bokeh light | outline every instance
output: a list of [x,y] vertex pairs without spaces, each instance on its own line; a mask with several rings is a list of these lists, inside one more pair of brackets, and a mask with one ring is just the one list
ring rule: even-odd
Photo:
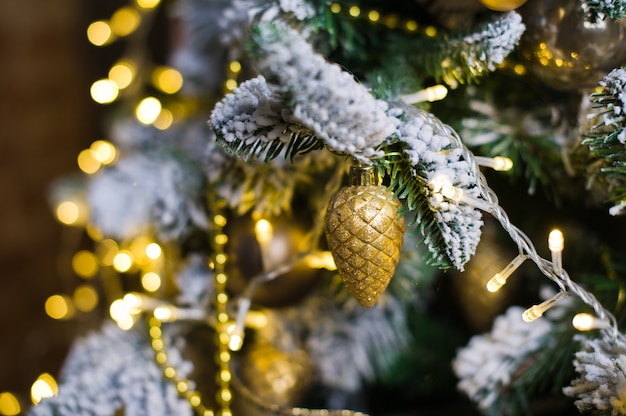
[[132,82],[134,78],[136,71],[134,63],[128,60],[121,60],[114,64],[110,69],[108,73],[109,79],[116,83],[119,89],[122,90],[128,87]]
[[177,92],[182,88],[183,84],[183,77],[181,73],[175,69],[170,67],[164,66],[158,66],[153,72],[152,77],[152,81],[155,87],[168,94],[173,94]]
[[110,25],[107,21],[99,20],[101,21],[96,21],[90,24],[87,29],[87,37],[90,43],[96,46],[103,46],[110,42],[113,37],[113,33]]
[[152,124],[156,120],[160,113],[162,108],[161,102],[157,98],[153,97],[145,97],[137,106],[135,112],[136,118],[142,123],[147,125]]
[[134,32],[139,26],[141,22],[141,15],[136,9],[127,6],[119,9],[112,15],[110,23],[111,29],[113,33],[119,36],[126,36]]
[[92,174],[98,171],[101,166],[101,162],[97,158],[97,154],[91,149],[83,149],[79,154],[77,158],[77,163],[80,170],[87,174]]
[[93,157],[99,162],[104,165],[108,165],[112,163],[116,160],[117,156],[117,150],[114,145],[110,142],[105,140],[96,140],[91,144],[90,149],[94,152]]
[[74,314],[74,309],[71,300],[67,296],[63,295],[51,295],[46,301],[44,306],[46,314],[50,317],[58,320],[71,318]]
[[15,416],[20,414],[21,410],[21,406],[17,397],[13,394],[9,392],[2,392],[0,395],[0,415],[7,416]]
[[141,283],[144,289],[149,292],[156,292],[161,286],[161,277],[157,273],[153,272],[148,272],[143,274],[141,278]]
[[94,287],[90,285],[85,284],[77,287],[74,291],[72,298],[74,306],[76,309],[82,312],[89,312],[95,309],[98,303],[99,299],[98,293]]
[[87,250],[82,250],[74,254],[72,258],[72,268],[75,274],[83,278],[88,279],[93,277],[97,273],[98,269],[98,265],[97,260],[95,254]]
[[119,89],[117,83],[110,79],[107,78],[98,80],[93,83],[90,88],[90,95],[94,101],[100,104],[107,104],[112,102],[116,100],[119,95]]
[[113,266],[116,271],[121,272],[126,272],[130,270],[133,264],[133,256],[129,251],[123,250],[118,252],[113,259]]
[[47,373],[42,373],[38,378],[31,386],[31,399],[34,404],[38,404],[41,400],[45,398],[54,397],[58,392],[58,386],[56,380],[51,375]]

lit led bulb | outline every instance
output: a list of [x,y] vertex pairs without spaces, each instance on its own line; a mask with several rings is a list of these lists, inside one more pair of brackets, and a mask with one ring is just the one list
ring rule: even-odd
[[572,320],[572,324],[577,330],[582,331],[589,331],[595,329],[605,329],[611,326],[610,325],[609,322],[603,319],[600,319],[590,314],[586,313],[579,313],[574,316]]
[[564,240],[562,232],[557,229],[555,229],[550,232],[548,239],[548,245],[551,252],[552,261],[553,265],[553,269],[556,275],[560,276],[562,272],[562,254],[564,247]]
[[491,292],[497,292],[507,281],[510,276],[529,256],[523,255],[519,255],[511,261],[501,272],[495,274],[487,283],[487,290]]
[[567,297],[567,293],[563,292],[560,292],[555,295],[540,304],[534,305],[523,312],[522,319],[526,322],[531,322],[537,319],[543,315],[547,311],[559,302],[562,298]]
[[488,167],[497,171],[508,171],[513,167],[513,163],[511,159],[506,157],[497,156],[492,158],[476,156],[475,158],[477,162],[480,166]]
[[423,102],[432,102],[442,100],[447,96],[448,90],[444,85],[438,84],[419,91],[412,94],[401,96],[401,98],[405,103],[410,104],[415,104]]

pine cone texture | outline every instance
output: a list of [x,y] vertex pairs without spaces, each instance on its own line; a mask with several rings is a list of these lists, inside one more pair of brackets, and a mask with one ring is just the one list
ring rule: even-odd
[[373,306],[388,285],[397,265],[402,247],[405,228],[404,218],[398,218],[398,213],[401,203],[383,185],[369,185],[367,186],[350,186],[340,189],[330,201],[326,214],[326,237],[339,273],[351,294],[365,307]]

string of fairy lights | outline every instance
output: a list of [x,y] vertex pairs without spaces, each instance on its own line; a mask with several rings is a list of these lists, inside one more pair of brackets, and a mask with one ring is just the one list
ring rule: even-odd
[[[241,326],[261,327],[264,321],[264,314],[248,310],[249,305],[242,301],[234,319],[229,312],[229,297],[226,291],[227,276],[225,266],[228,259],[223,249],[229,238],[222,232],[227,220],[221,213],[213,217],[213,256],[209,263],[214,273],[215,297],[215,316],[211,322],[206,311],[181,309],[159,300],[153,294],[161,290],[164,284],[167,257],[162,247],[150,236],[142,236],[122,242],[104,238],[89,222],[89,208],[79,194],[57,201],[54,210],[57,220],[65,226],[82,228],[94,242],[94,249],[76,251],[70,260],[72,271],[81,281],[70,294],[53,294],[46,301],[44,307],[49,318],[60,320],[75,319],[76,314],[93,312],[103,301],[93,282],[97,276],[133,275],[138,277],[143,293],[125,292],[121,284],[104,287],[109,314],[121,329],[130,330],[143,315],[147,318],[149,333],[156,363],[162,368],[164,378],[173,383],[177,391],[200,416],[231,416],[231,382],[234,376],[230,367],[233,352],[241,348],[243,342]],[[136,96],[143,90],[135,84],[146,80],[163,96],[174,97],[183,86],[184,78],[176,69],[163,65],[150,65],[143,56],[128,55],[115,62],[110,68],[106,77],[95,81],[89,91],[94,102],[105,105],[124,99],[135,100],[134,115],[140,123],[164,130],[190,113],[191,109],[176,100],[168,100],[168,107],[156,96]],[[166,341],[163,335],[163,325],[181,318],[207,322],[216,329],[216,356],[218,390],[215,401],[220,410],[212,409],[193,386],[192,381],[181,377],[176,369],[168,363]],[[104,47],[124,38],[135,43],[145,40],[146,28],[160,4],[161,0],[132,0],[132,4],[117,9],[109,18],[95,21],[87,27],[87,38],[95,46]],[[437,28],[430,25],[419,25],[415,20],[392,14],[383,15],[377,10],[333,3],[328,7],[331,13],[418,35],[437,37]],[[527,322],[538,318],[563,298],[568,289],[582,290],[567,278],[563,284],[559,279],[565,273],[562,267],[563,235],[559,230],[553,230],[548,240],[551,257],[549,276],[563,287],[559,294],[526,310],[523,317]],[[115,164],[120,153],[111,141],[98,139],[77,155],[78,168],[86,175],[96,174],[100,169]],[[487,284],[487,291],[497,292],[527,259],[532,259],[541,266],[546,265],[529,249],[523,235],[516,240],[523,250],[501,271],[493,276]],[[573,326],[582,331],[596,329],[616,331],[616,325],[609,314],[583,291],[583,299],[592,305],[599,316],[578,313],[573,320]],[[493,214],[502,215],[496,200],[478,200],[447,184],[433,183],[432,192],[441,194],[441,198],[466,203]],[[51,374],[43,373],[32,383],[31,402],[36,405],[43,399],[58,394],[57,382]],[[22,413],[23,405],[18,394],[0,391],[0,416],[14,416]],[[401,98],[408,103],[440,100],[446,97],[447,87],[436,85]],[[226,63],[223,93],[232,92],[237,86],[243,63],[237,58]],[[474,157],[477,164],[499,170],[512,168],[510,159]],[[525,66],[505,60],[502,66],[521,76],[526,73]],[[289,414],[318,414],[311,410],[295,408]],[[326,255],[324,264],[315,267],[331,268]],[[263,237],[256,234],[260,244]]]

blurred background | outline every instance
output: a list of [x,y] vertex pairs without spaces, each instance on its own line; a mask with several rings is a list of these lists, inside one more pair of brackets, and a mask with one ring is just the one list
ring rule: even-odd
[[77,0],[0,0],[0,272],[0,392],[13,392],[26,404],[32,383],[42,372],[57,373],[73,338],[88,325],[53,319],[47,316],[44,307],[46,299],[54,293],[66,292],[76,285],[75,278],[69,273],[70,259],[64,251],[64,244],[76,237],[71,230],[57,223],[46,198],[51,181],[76,170],[76,154],[97,138],[99,131],[97,106],[89,97],[89,87],[98,69],[99,52],[90,47],[85,36],[86,23],[100,12],[95,3],[105,3],[108,9],[114,2],[88,2]]

